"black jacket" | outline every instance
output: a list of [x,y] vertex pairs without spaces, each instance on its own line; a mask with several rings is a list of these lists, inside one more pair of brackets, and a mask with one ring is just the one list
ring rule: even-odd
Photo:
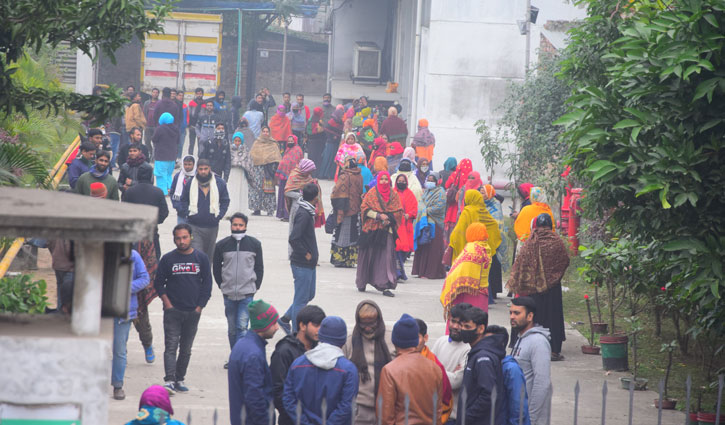
[[154,159],[158,161],[176,161],[180,136],[179,129],[172,124],[164,124],[166,125],[161,125],[156,128],[152,137],[152,141],[154,145]]
[[221,147],[219,144],[217,139],[213,139],[210,141],[205,143],[203,149],[201,149],[200,159],[205,159],[209,160],[211,170],[226,181],[228,181],[231,168],[231,153],[229,143],[224,139],[221,140]]
[[168,206],[166,202],[165,195],[161,189],[148,182],[142,182],[128,188],[122,195],[122,201],[131,203],[148,205],[158,207],[158,224],[162,224],[169,214]]
[[[484,338],[471,348],[464,373],[463,384],[467,393],[466,405],[462,406],[462,398],[459,396],[458,407],[457,424],[460,424],[463,416],[460,412],[465,408],[466,423],[486,425],[497,425],[502,424],[505,416],[504,405],[505,392],[503,383],[502,360],[505,356],[505,352],[502,335],[495,334]],[[497,392],[495,424],[490,424],[491,406],[491,393],[494,386]]]
[[159,126],[159,119],[163,113],[167,112],[171,114],[174,118],[174,127],[178,130],[180,127],[181,121],[183,118],[183,114],[177,102],[173,100],[169,99],[161,99],[156,105],[154,114],[155,118],[155,121],[154,125]]
[[119,189],[122,193],[126,190],[124,186],[126,182],[126,179],[131,179],[131,186],[135,186],[138,182],[138,178],[137,176],[140,168],[149,168],[152,170],[148,173],[153,174],[153,169],[151,165],[144,161],[140,165],[133,166],[126,162],[121,165],[118,179],[118,183]]
[[[125,164],[128,158],[128,150],[132,143],[126,142],[121,145],[117,154],[117,164],[119,168],[124,164]],[[149,152],[148,148],[145,144],[141,143],[135,143],[134,145],[138,147],[146,158],[146,162],[149,163]]]
[[[319,255],[316,241],[314,221],[314,215],[301,206],[297,210],[294,220],[292,230],[288,240],[292,248],[292,253],[290,256],[291,263],[294,265],[307,268],[315,268],[317,264]],[[311,259],[304,258],[308,252],[311,254]]]
[[291,364],[306,351],[303,343],[293,335],[287,335],[275,345],[275,350],[271,357],[270,367],[272,376],[274,399],[274,404],[279,413],[278,425],[294,425],[293,421],[284,409],[282,397],[284,388],[284,384]]

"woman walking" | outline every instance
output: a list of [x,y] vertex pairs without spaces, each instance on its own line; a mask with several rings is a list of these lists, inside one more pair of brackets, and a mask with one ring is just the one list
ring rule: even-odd
[[385,296],[393,297],[391,290],[397,286],[395,260],[395,243],[397,223],[403,223],[403,207],[397,193],[391,189],[390,174],[386,171],[380,171],[376,187],[368,191],[363,200],[361,210],[363,223],[359,246],[356,286],[360,292],[364,292],[368,283],[380,291]]
[[278,144],[280,151],[283,151],[285,144],[289,137],[293,134],[291,130],[291,122],[286,113],[286,107],[283,105],[278,105],[276,114],[269,119],[269,127],[271,136]]
[[244,189],[243,178],[243,171],[242,166],[245,153],[244,142],[244,134],[238,130],[232,137],[232,143],[230,147],[231,165],[229,180],[227,185],[230,198],[230,203],[226,216],[230,216],[237,212],[242,212],[242,202]]
[[501,236],[498,228],[498,224],[486,209],[484,203],[482,194],[476,190],[469,190],[465,192],[464,201],[465,205],[457,223],[451,234],[450,242],[450,246],[452,250],[452,260],[454,261],[463,250],[467,242],[466,237],[466,231],[470,225],[476,222],[483,223],[486,227],[488,235],[489,254],[493,256],[501,241]]
[[[434,172],[428,175],[424,183],[425,187],[422,199],[418,208],[418,214],[415,225],[415,254],[412,269],[412,275],[430,279],[441,279],[445,277],[445,269],[441,261],[445,248],[445,241],[443,228],[445,211],[445,192],[438,182],[438,174]],[[428,227],[428,231],[423,230]]]
[[502,264],[506,264],[508,270],[508,265],[506,256],[507,248],[506,232],[504,229],[502,205],[496,198],[496,192],[494,187],[487,183],[481,190],[487,210],[493,218],[497,221],[501,236],[501,242],[497,249],[495,254],[492,258],[492,263],[489,275],[489,304],[494,304],[497,294],[502,292]]
[[552,225],[552,230],[555,228],[554,223],[554,218],[550,207],[546,202],[546,198],[543,189],[539,187],[532,187],[529,194],[530,204],[522,208],[515,221],[514,228],[516,234],[519,241],[525,241],[529,236],[532,225],[532,221],[542,214],[547,214],[550,216]]
[[285,187],[288,179],[291,173],[298,164],[304,155],[302,150],[298,144],[298,138],[294,135],[290,135],[287,140],[286,149],[277,169],[275,176],[278,183],[278,192],[276,217],[284,221],[288,221],[290,216],[285,199]]
[[274,178],[278,164],[281,160],[279,149],[276,141],[271,137],[269,127],[265,126],[262,128],[260,137],[255,141],[250,151],[249,157],[252,163],[247,162],[245,169],[249,185],[249,208],[253,211],[252,215],[260,215],[262,210],[266,211],[268,216],[272,216],[276,210]]
[[349,156],[345,160],[345,167],[340,172],[331,196],[331,200],[336,224],[331,247],[331,257],[330,262],[336,267],[352,268],[356,266],[358,257],[358,242],[360,234],[360,215],[363,192],[363,178],[355,157]]
[[447,200],[447,207],[445,221],[446,240],[450,240],[450,235],[457,222],[459,214],[458,201],[459,193],[464,190],[467,179],[472,170],[472,164],[470,159],[464,159],[457,165],[456,169],[445,182],[444,186],[446,190]]
[[338,171],[334,174],[336,179],[340,169],[345,167],[344,161],[348,156],[352,156],[353,158],[357,158],[357,152],[364,152],[361,146],[357,143],[357,138],[354,133],[351,132],[346,134],[344,141],[340,146],[336,154],[335,159]]
[[413,192],[408,186],[408,179],[405,174],[400,174],[395,179],[395,190],[400,198],[403,209],[403,217],[402,222],[398,224],[397,229],[396,249],[397,265],[397,277],[404,281],[408,280],[405,271],[405,262],[410,254],[414,249],[414,237],[413,224],[417,216],[418,202]]

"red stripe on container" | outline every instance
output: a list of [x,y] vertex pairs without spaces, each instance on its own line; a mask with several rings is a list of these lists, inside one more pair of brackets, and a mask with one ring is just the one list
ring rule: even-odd
[[146,76],[168,77],[177,77],[179,72],[167,71],[146,70],[145,73]]
[[184,73],[184,79],[195,79],[212,80],[216,80],[216,75],[214,74],[208,74],[188,73]]

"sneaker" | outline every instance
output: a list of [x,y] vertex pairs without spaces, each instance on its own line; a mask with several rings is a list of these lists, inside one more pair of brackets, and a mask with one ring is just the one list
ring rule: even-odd
[[154,351],[152,346],[149,347],[144,349],[145,353],[145,359],[148,364],[153,363],[155,359],[155,356]]
[[113,393],[113,399],[118,400],[124,400],[125,398],[125,393],[123,389],[124,388],[114,388]]
[[229,367],[229,362],[225,362],[224,366],[223,367],[224,369],[228,369]]
[[291,335],[292,333],[291,327],[289,323],[286,323],[280,319],[279,318],[277,322],[279,326],[286,334],[287,335]]
[[175,381],[174,387],[177,392],[187,392],[189,391],[188,387],[185,386],[184,381],[177,381],[176,383]]
[[170,396],[176,394],[176,387],[174,382],[172,381],[165,381],[165,383],[163,387],[166,389]]

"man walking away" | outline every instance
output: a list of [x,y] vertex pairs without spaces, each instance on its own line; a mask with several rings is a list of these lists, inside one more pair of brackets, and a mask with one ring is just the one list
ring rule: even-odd
[[119,193],[117,181],[110,172],[110,165],[111,153],[107,151],[98,151],[96,154],[96,161],[89,171],[80,176],[77,181],[75,189],[76,193],[89,196],[91,195],[91,185],[94,183],[100,183],[104,185],[106,189],[106,199],[119,200]]
[[[531,425],[528,407],[528,397],[525,389],[526,383],[523,372],[521,368],[512,356],[508,355],[503,358],[502,365],[503,384],[505,393],[503,397],[504,406],[502,411],[504,415],[502,422],[503,425],[520,425],[519,416],[522,415],[523,420],[522,425]],[[486,328],[484,336],[486,338],[492,335],[501,335],[502,347],[505,351],[509,338],[508,330],[501,326],[491,325]]]
[[83,142],[80,147],[80,155],[72,161],[68,169],[68,179],[71,189],[75,189],[78,180],[81,175],[89,171],[94,164],[94,160],[96,151],[96,146],[90,142]]
[[192,243],[195,248],[204,252],[209,258],[213,258],[213,254],[218,232],[219,221],[223,218],[227,211],[230,201],[226,183],[221,179],[214,176],[207,160],[202,159],[198,161],[196,176],[183,189],[181,201],[181,215],[188,218],[188,222],[193,230],[195,237]]
[[165,193],[169,191],[175,165],[179,137],[179,129],[174,125],[175,119],[171,113],[165,112],[159,117],[159,125],[156,129],[152,140],[154,144],[154,149],[156,185]]
[[195,97],[188,103],[188,114],[189,120],[188,124],[189,134],[189,141],[188,154],[193,155],[197,135],[196,132],[196,127],[201,113],[204,107],[204,103],[203,98],[204,92],[203,88],[197,88],[195,91]]
[[197,330],[201,312],[206,305],[211,295],[212,275],[208,257],[201,251],[194,249],[191,244],[192,232],[190,225],[182,224],[176,226],[173,231],[174,242],[177,248],[163,256],[160,260],[154,284],[156,290],[163,302],[164,308],[164,315],[163,319],[165,339],[164,366],[165,370],[165,387],[171,392],[187,392],[188,390],[184,382],[191,354],[191,350]]
[[[462,328],[461,333],[463,343],[469,343],[471,347],[464,375],[463,386],[468,394],[464,405],[462,397],[458,402],[457,424],[469,423],[474,424],[496,425],[502,423],[504,399],[503,380],[501,368],[501,361],[505,355],[502,343],[503,339],[501,335],[492,335],[487,338],[483,338],[488,322],[488,314],[478,307],[473,307],[466,310],[461,324]],[[497,395],[495,407],[492,403],[492,394],[494,387]],[[495,421],[491,422],[491,408],[495,408]]]
[[293,222],[289,242],[292,248],[292,254],[290,255],[291,267],[294,280],[294,296],[292,304],[280,320],[280,324],[288,335],[290,331],[290,321],[292,325],[292,333],[297,331],[296,315],[305,305],[314,299],[316,287],[316,268],[319,254],[316,241],[314,221],[315,215],[315,208],[311,203],[318,195],[317,184],[309,183],[303,187],[303,195]]
[[[160,120],[164,113],[168,113],[172,115],[173,119],[173,126],[177,129],[177,134],[181,127],[181,119],[182,121],[181,111],[176,98],[176,94],[172,95],[172,88],[165,87],[162,91],[161,99],[155,107],[155,115]],[[162,125],[159,121],[158,125]],[[176,140],[178,143],[178,138]]]
[[153,88],[151,92],[151,98],[144,103],[143,110],[146,121],[146,125],[144,133],[144,142],[153,156],[152,138],[156,129],[159,115],[155,113],[156,106],[159,101],[159,88]]
[[294,425],[295,423],[285,410],[282,397],[286,378],[291,365],[299,357],[317,345],[319,328],[325,316],[324,310],[315,305],[307,305],[297,314],[298,330],[296,334],[286,336],[276,344],[275,349],[271,357],[270,366],[273,384],[275,406],[279,414],[278,425]]
[[[416,351],[420,340],[417,322],[407,314],[403,314],[393,327],[392,341],[399,355],[382,369],[380,376],[380,384],[378,399],[382,398],[382,403],[378,404],[378,415],[381,424],[390,425],[407,423],[411,425],[428,425],[434,422],[434,418],[440,418],[442,411],[442,373],[438,366],[422,356]],[[405,402],[407,394],[409,401],[407,422],[405,418],[406,413]],[[436,405],[433,405],[434,394],[436,398]]]
[[[343,355],[341,348],[347,340],[347,328],[343,318],[331,315],[323,320],[318,332],[320,342],[317,346],[293,362],[285,381],[283,398],[286,411],[295,423],[315,425],[324,423],[332,425],[347,425],[351,423],[353,406],[358,390],[358,374],[355,365]],[[297,418],[297,403],[301,403],[301,415]],[[322,402],[326,402],[326,411],[322,411]]]
[[[260,299],[249,303],[250,325],[252,332],[247,332],[245,336],[235,344],[229,359],[228,384],[230,419],[231,425],[266,425],[270,423],[269,414],[269,405],[273,398],[273,391],[271,373],[266,359],[265,348],[267,340],[271,339],[279,328],[277,322],[279,315],[274,307]],[[243,423],[242,416],[243,409],[247,413]]]
[[421,319],[415,318],[419,328],[419,333],[420,341],[417,350],[424,357],[436,364],[441,369],[442,375],[442,411],[441,416],[437,422],[440,424],[445,424],[449,418],[452,408],[452,392],[445,368],[439,361],[426,345],[429,338],[427,332],[427,324]]
[[[163,223],[168,216],[169,212],[164,193],[157,187],[153,185],[153,166],[146,164],[140,168],[137,174],[137,184],[129,188],[122,196],[122,201],[125,202],[155,206],[158,208],[158,217],[157,224]],[[157,227],[154,233],[154,240],[155,250],[157,258],[161,258],[159,236]]]
[[[238,212],[230,217],[231,227],[231,235],[219,241],[215,246],[213,261],[213,272],[215,281],[221,290],[223,295],[226,316],[228,324],[228,336],[231,350],[235,343],[246,334],[249,320],[248,305],[253,299],[256,292],[261,286],[264,272],[261,242],[254,237],[246,235],[248,221],[248,217],[242,213]],[[228,368],[228,363],[223,367]]]
[[548,330],[534,323],[533,317],[536,311],[536,302],[531,298],[526,296],[512,299],[510,309],[510,320],[513,331],[518,332],[519,338],[514,347],[512,353],[513,358],[517,361],[523,371],[526,382],[526,387],[529,398],[529,412],[532,425],[546,425],[550,423],[552,388],[550,373],[551,352]]
[[461,322],[464,312],[473,306],[467,303],[455,304],[451,309],[448,323],[449,331],[449,335],[444,335],[437,339],[432,346],[431,350],[446,369],[446,373],[453,391],[452,407],[453,407],[448,419],[447,424],[452,425],[456,423],[458,398],[463,384],[463,378],[470,346],[466,343],[462,342],[461,333]]

